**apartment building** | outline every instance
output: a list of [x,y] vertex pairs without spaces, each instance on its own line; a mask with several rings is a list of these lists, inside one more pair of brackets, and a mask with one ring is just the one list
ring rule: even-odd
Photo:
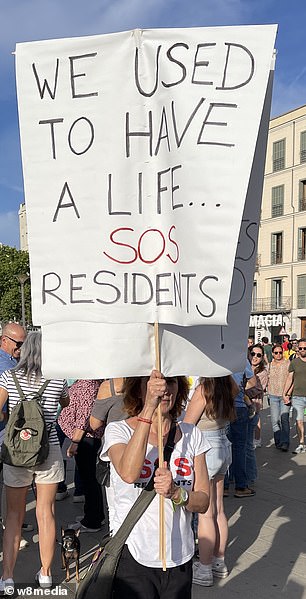
[[306,337],[306,104],[271,120],[269,130],[264,182],[257,262],[253,289],[252,308],[250,319],[250,333],[258,340],[265,335],[271,340],[279,340],[284,332],[299,337]]

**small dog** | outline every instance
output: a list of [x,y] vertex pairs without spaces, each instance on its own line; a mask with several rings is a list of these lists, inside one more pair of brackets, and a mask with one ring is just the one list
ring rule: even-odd
[[70,578],[69,567],[70,561],[75,561],[76,571],[76,579],[79,583],[79,567],[80,549],[79,530],[76,531],[68,528],[66,529],[61,528],[61,547],[62,569],[66,569],[66,581],[69,582]]

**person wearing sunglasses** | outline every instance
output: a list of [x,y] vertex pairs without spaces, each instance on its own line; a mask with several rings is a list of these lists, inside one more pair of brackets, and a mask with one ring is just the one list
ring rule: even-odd
[[286,381],[284,387],[283,393],[284,401],[290,399],[290,395],[292,395],[292,404],[296,418],[296,427],[299,440],[299,444],[293,453],[297,454],[305,452],[304,435],[304,410],[306,407],[306,338],[299,339],[298,350],[298,357],[290,362]]
[[[47,458],[42,464],[31,467],[22,466],[18,467],[3,463],[3,478],[6,491],[7,507],[6,523],[3,540],[3,574],[0,580],[0,595],[14,594],[14,586],[13,573],[17,557],[17,550],[20,540],[28,490],[34,479],[36,487],[36,514],[38,526],[38,540],[41,562],[41,568],[37,574],[36,579],[40,587],[46,589],[52,586],[51,566],[56,545],[56,533],[54,505],[58,482],[63,481],[64,473],[63,460],[55,425],[59,403],[64,408],[69,404],[69,397],[66,379],[51,379],[44,391],[41,404],[49,436],[49,453]],[[44,384],[45,380],[41,371],[41,333],[36,331],[28,334],[22,347],[20,361],[14,369],[14,373],[25,396],[24,402],[31,399],[36,391]],[[9,397],[9,414],[20,401],[20,396],[12,375],[12,368],[4,372],[0,378],[0,410]]]
[[269,370],[268,392],[270,405],[271,423],[273,432],[275,447],[285,452],[288,451],[290,440],[290,434],[289,415],[291,402],[289,397],[283,398],[283,390],[288,374],[289,361],[285,360],[282,346],[276,343],[272,348],[272,353],[273,359],[270,365]]
[[0,374],[5,370],[10,369],[17,365],[17,363],[20,357],[20,350],[26,336],[26,332],[22,326],[16,323],[8,323],[3,327],[0,345]]
[[[268,374],[266,368],[264,349],[261,344],[255,344],[250,350],[251,365],[254,375],[259,378],[263,391],[265,391],[268,381]],[[253,448],[261,447],[261,436],[260,415],[260,411],[263,406],[263,392],[253,399],[253,401],[256,411],[255,417],[249,422],[249,453]],[[257,473],[257,468],[251,477],[250,475],[250,480],[255,480]],[[256,466],[256,461],[254,461],[254,462]]]
[[297,357],[298,357],[298,347],[299,341],[297,339],[293,339],[292,342],[292,352],[290,356],[289,355],[289,360],[291,361]]
[[[20,350],[26,336],[26,332],[22,326],[16,323],[8,323],[3,327],[0,345],[0,375],[6,370],[14,368],[17,364],[20,357]],[[4,420],[0,422],[0,448],[3,440],[6,421]],[[7,412],[7,404],[2,409],[3,414]]]
[[[20,354],[21,348],[26,337],[26,332],[22,326],[17,323],[12,322],[4,325],[0,342],[0,375],[5,371],[14,368],[17,364],[20,358]],[[0,449],[4,436],[6,421],[7,403],[3,406],[2,411],[5,415],[4,420],[0,422]],[[2,525],[4,529],[6,514],[6,499],[5,492],[3,489],[2,496],[2,507],[1,509]],[[22,549],[28,546],[29,542],[21,536],[19,549]],[[33,530],[33,526],[25,522],[22,527],[23,530],[29,532]]]

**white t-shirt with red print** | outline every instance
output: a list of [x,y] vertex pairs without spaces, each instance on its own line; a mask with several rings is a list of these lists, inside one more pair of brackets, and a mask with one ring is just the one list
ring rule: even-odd
[[[170,498],[165,500],[166,554],[166,563],[168,568],[177,566],[187,562],[194,556],[194,538],[191,525],[192,513],[183,508],[178,508],[174,512]],[[159,497],[157,494],[151,503],[134,527],[127,540],[129,551],[137,562],[148,567],[158,568],[163,567],[159,558]],[[181,439],[176,443],[171,456],[170,467],[175,484],[192,491],[194,478],[194,471],[193,467],[194,457],[206,452],[210,447],[209,443],[205,441],[199,429],[193,425],[181,422],[179,426],[182,433]],[[115,469],[111,464],[111,482],[114,493],[113,513],[110,528],[114,534],[118,530],[140,493],[143,487],[147,485],[153,473],[154,465],[158,459],[158,447],[148,444],[144,465],[139,479],[131,484],[124,482],[117,473]],[[107,459],[107,453],[110,447],[117,444],[127,444],[133,435],[133,430],[126,421],[110,423],[106,428],[101,458]]]

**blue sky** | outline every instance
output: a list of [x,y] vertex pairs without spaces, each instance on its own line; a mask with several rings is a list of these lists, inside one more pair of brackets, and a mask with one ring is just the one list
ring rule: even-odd
[[276,46],[278,50],[273,97],[272,117],[306,103],[306,68],[305,37],[306,3],[302,0],[292,0],[288,2],[281,0],[86,0],[4,0],[0,0],[0,242],[19,247],[18,207],[24,201],[17,112],[13,50],[17,42],[97,34],[139,28],[207,26],[278,23],[279,28]]

